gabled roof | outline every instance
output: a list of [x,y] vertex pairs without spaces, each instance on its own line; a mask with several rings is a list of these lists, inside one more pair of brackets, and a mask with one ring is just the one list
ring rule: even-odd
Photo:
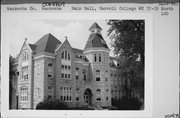
[[109,49],[106,43],[101,34],[95,33],[91,34],[90,35],[87,42],[84,50],[89,49],[87,48],[98,47],[103,47]]
[[102,29],[96,22],[89,28],[89,30],[97,28],[95,29],[98,29],[102,30]]
[[35,51],[36,54],[41,52],[45,52],[54,53],[54,52],[58,45],[62,44],[61,43],[58,39],[53,36],[53,35],[49,33],[47,34],[42,37],[34,44],[30,44],[31,49]]

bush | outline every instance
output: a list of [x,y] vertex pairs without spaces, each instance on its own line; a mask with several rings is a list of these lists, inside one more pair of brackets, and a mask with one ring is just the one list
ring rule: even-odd
[[125,97],[121,99],[112,99],[112,106],[114,106],[118,108],[118,110],[140,110],[141,106],[142,106],[142,102],[140,102],[138,98],[133,97],[129,98],[125,98]]
[[43,110],[63,110],[68,109],[68,108],[67,104],[63,102],[58,99],[48,99],[46,100],[45,100],[37,104],[36,109]]

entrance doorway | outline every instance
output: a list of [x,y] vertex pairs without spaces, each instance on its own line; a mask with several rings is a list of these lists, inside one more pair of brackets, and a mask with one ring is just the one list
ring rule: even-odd
[[84,105],[91,105],[92,103],[92,94],[93,96],[91,89],[87,88],[84,93]]

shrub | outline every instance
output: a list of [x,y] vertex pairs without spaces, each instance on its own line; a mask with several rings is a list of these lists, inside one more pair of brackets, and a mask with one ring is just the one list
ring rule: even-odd
[[140,101],[139,100],[139,99],[134,97],[128,98],[125,97],[121,99],[112,99],[112,106],[114,106],[118,108],[118,110],[140,110],[141,106],[142,106],[142,102]]
[[63,102],[58,99],[47,99],[37,104],[36,109],[43,110],[61,110],[68,109],[68,108],[67,104]]

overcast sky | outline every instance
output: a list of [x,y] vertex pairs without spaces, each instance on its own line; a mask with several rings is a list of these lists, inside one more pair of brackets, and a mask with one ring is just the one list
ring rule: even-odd
[[88,39],[90,33],[89,30],[90,26],[95,22],[97,22],[102,29],[102,35],[110,48],[109,41],[109,40],[107,36],[107,31],[109,28],[108,24],[107,26],[107,21],[103,20],[56,20],[21,20],[17,19],[19,20],[9,20],[5,26],[8,33],[4,37],[10,41],[10,53],[12,56],[16,56],[19,53],[25,39],[26,37],[28,41],[28,42],[33,44],[43,36],[48,33],[50,33],[56,37],[56,38],[62,42],[65,40],[65,36],[67,36],[70,43],[72,47],[82,49],[84,49],[86,42]]

